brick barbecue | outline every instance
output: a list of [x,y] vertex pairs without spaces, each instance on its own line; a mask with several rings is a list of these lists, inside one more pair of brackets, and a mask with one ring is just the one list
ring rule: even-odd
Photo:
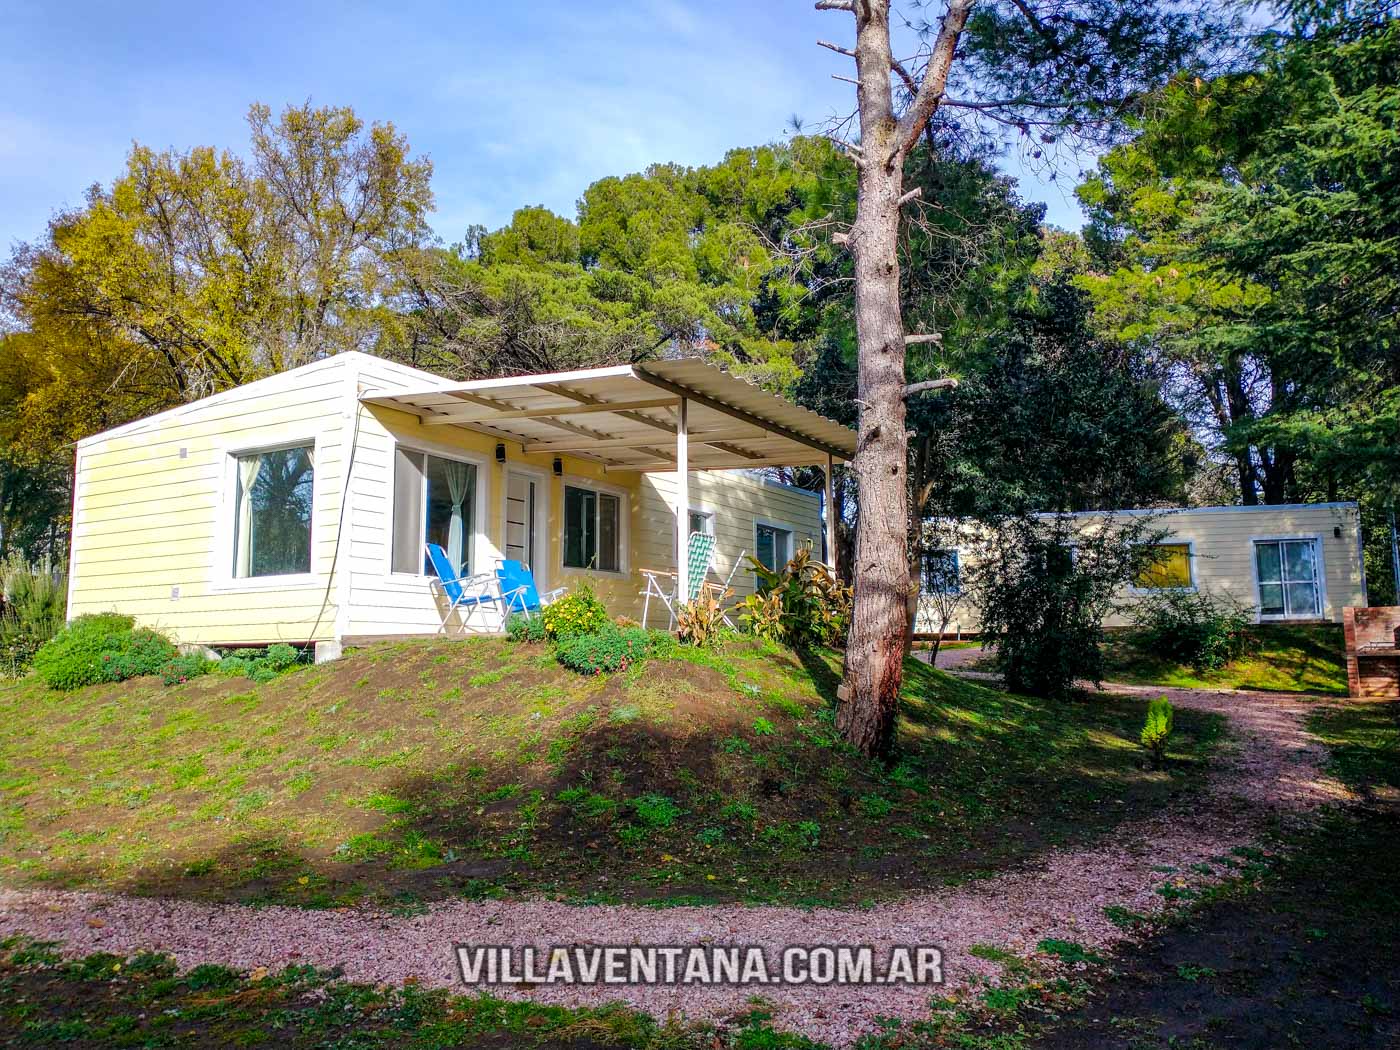
[[1348,607],[1344,609],[1345,643],[1349,693],[1354,697],[1400,697],[1400,606],[1383,607]]

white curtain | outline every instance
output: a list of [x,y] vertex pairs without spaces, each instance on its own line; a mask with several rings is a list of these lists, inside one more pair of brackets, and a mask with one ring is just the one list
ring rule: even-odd
[[238,539],[237,543],[235,575],[240,578],[251,576],[252,536],[252,492],[261,468],[262,460],[260,454],[248,457],[239,458],[238,463],[240,494],[237,519]]
[[453,461],[443,461],[444,471],[448,486],[451,505],[448,539],[448,555],[460,576],[467,561],[464,550],[465,522],[465,503],[470,493],[470,465]]

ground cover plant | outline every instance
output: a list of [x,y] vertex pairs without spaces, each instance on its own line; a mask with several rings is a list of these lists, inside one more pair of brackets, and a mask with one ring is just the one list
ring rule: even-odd
[[685,1027],[614,1006],[591,1009],[568,1009],[419,989],[351,984],[305,966],[243,975],[221,966],[205,964],[179,975],[169,957],[147,954],[124,958],[100,953],[72,963],[61,961],[48,945],[14,939],[0,945],[0,1028],[6,1046],[87,1048],[140,1047],[361,1048],[440,1050],[458,1047],[557,1050],[594,1050],[607,1046],[654,1050],[722,1050],[727,1047],[758,1046],[796,1050],[813,1045],[795,1037],[773,1033],[757,1011],[722,1036],[705,1026]]
[[0,721],[12,728],[0,744],[0,883],[112,888],[152,894],[325,906],[360,900],[415,900],[450,895],[559,896],[577,900],[859,902],[978,876],[1051,846],[1088,839],[1194,788],[1219,724],[1210,717],[1180,711],[1167,770],[1145,770],[1137,743],[1146,704],[1125,698],[1050,705],[955,679],[911,660],[893,763],[869,762],[840,741],[831,724],[837,659],[742,637],[715,651],[677,645],[622,672],[581,677],[561,667],[546,644],[493,639],[400,642],[358,651],[331,665],[299,667],[264,684],[210,674],[168,687],[151,678],[58,693],[36,678],[0,685]]
[[1251,625],[1242,651],[1215,667],[1198,668],[1189,661],[1163,655],[1143,634],[1132,630],[1109,632],[1104,645],[1104,680],[1192,688],[1224,688],[1343,695],[1347,692],[1342,631],[1338,624],[1313,625]]

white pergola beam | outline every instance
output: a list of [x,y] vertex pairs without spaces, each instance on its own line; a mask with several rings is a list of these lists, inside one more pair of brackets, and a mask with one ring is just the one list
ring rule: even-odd
[[[626,437],[609,438],[591,442],[580,439],[525,443],[522,448],[525,453],[539,453],[584,451],[613,448],[652,448],[656,443],[639,434]],[[781,440],[778,436],[762,434],[751,430],[741,431],[719,431],[691,432],[688,436],[690,441],[704,443],[739,440],[761,443],[765,441]]]
[[834,573],[837,567],[837,515],[834,503],[834,458],[828,454],[825,467],[824,486],[824,501],[827,560]]
[[517,419],[544,419],[592,414],[632,412],[641,409],[651,409],[675,405],[677,398],[669,397],[622,402],[603,402],[559,407],[497,410],[488,415],[450,411],[439,412],[424,419],[425,423],[431,425],[470,424],[490,424],[498,421]]
[[[700,461],[690,460],[689,467],[690,471],[709,470],[739,470],[763,467],[788,466],[823,466],[827,460],[819,456],[809,458],[801,456],[775,456],[752,459],[733,457],[720,461]],[[656,460],[645,462],[617,464],[615,468],[647,473],[654,472],[674,471],[677,467],[677,463],[667,460]]]
[[689,529],[689,492],[688,401],[682,397],[679,402],[676,430],[676,461],[675,466],[677,482],[676,536],[677,556],[677,603],[686,603],[689,599],[689,576],[688,553]]

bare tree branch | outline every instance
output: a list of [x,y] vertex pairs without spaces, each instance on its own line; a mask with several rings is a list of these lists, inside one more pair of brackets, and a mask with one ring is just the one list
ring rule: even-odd
[[898,203],[901,207],[906,204],[921,197],[922,195],[922,187],[915,187],[915,188],[903,194],[899,199]]
[[848,57],[855,58],[856,53],[852,50],[831,42],[819,39],[817,42],[818,46],[828,49]]
[[905,345],[911,345],[933,343],[941,343],[943,337],[941,333],[919,333],[906,335],[904,339]]
[[900,120],[897,131],[896,146],[898,153],[903,154],[913,147],[943,96],[958,41],[969,16],[974,0],[951,0],[938,32],[918,92]]
[[950,389],[958,387],[958,380],[951,378],[941,378],[943,379],[924,381],[912,384],[906,386],[904,392],[906,398],[928,391],[943,389]]
[[815,10],[837,10],[854,11],[854,0],[816,0]]

